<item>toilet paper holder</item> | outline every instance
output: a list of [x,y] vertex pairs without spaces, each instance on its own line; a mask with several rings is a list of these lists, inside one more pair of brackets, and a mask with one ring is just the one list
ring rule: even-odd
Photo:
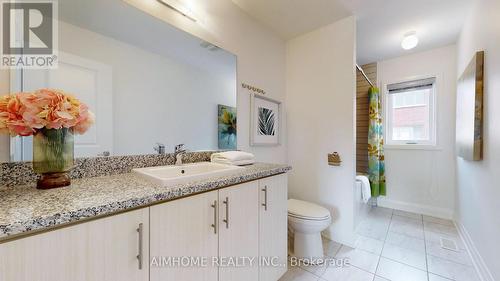
[[339,156],[338,152],[334,152],[332,153],[328,153],[328,164],[332,166],[341,166],[341,162],[342,162],[340,155]]

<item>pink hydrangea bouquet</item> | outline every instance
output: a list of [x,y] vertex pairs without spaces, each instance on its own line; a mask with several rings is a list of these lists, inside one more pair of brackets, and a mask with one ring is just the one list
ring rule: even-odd
[[49,89],[41,89],[31,93],[17,93],[0,97],[0,133],[7,133],[13,136],[29,136],[44,128],[49,129],[55,129],[70,128],[74,133],[81,134],[85,133],[94,122],[94,114],[89,110],[87,106],[71,95],[59,90]]
[[94,122],[94,115],[86,105],[71,95],[59,90],[49,89],[41,89],[31,93],[17,93],[0,97],[0,133],[6,133],[12,136],[33,136],[33,170],[42,175],[38,182],[37,187],[41,189],[45,189],[66,186],[70,184],[69,170],[73,167],[74,159],[74,134],[84,134]]

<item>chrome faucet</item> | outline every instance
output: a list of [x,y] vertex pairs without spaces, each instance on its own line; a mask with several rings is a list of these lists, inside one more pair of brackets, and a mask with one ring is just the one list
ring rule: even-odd
[[176,160],[175,165],[182,165],[182,157],[183,155],[186,151],[185,147],[184,149],[184,144],[179,144],[175,146],[174,155]]
[[163,155],[164,155],[166,151],[165,149],[165,145],[161,143],[157,143],[153,148],[158,154]]

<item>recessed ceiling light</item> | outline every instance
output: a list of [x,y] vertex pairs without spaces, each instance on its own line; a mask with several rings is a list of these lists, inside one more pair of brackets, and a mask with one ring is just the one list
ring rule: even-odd
[[409,50],[415,48],[418,44],[419,40],[417,36],[415,31],[413,31],[406,34],[405,35],[401,43],[401,47],[406,50]]

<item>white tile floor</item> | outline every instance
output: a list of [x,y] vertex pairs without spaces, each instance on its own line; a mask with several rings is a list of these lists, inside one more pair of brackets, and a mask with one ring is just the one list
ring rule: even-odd
[[[401,211],[375,207],[357,229],[358,238],[354,249],[325,239],[324,244],[325,256],[338,259],[344,258],[350,260],[350,266],[341,267],[337,266],[290,266],[288,271],[279,281],[411,281],[480,281],[476,272],[454,225],[451,221]],[[440,238],[452,239],[457,243],[458,251],[447,250],[441,247]]]

